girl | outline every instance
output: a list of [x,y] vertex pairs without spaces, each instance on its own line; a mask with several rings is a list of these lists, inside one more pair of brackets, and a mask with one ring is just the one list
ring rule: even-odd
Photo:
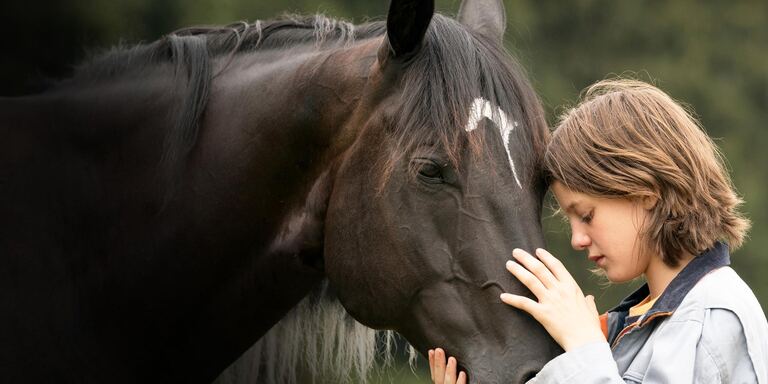
[[[742,201],[735,192],[716,147],[689,113],[662,91],[646,83],[630,80],[606,80],[589,87],[582,102],[564,115],[547,148],[544,164],[554,196],[570,223],[572,248],[584,251],[611,282],[625,282],[643,275],[647,283],[603,316],[598,316],[593,296],[585,296],[563,265],[544,249],[536,249],[535,257],[517,248],[506,268],[530,289],[537,300],[503,292],[502,302],[527,312],[537,319],[566,352],[546,364],[530,383],[700,383],[768,383],[768,322],[752,291],[729,266],[729,248],[739,248],[750,224],[737,210]],[[466,383],[466,373],[456,374],[457,361],[452,357],[446,363],[443,349],[428,351],[432,378],[435,383]]]

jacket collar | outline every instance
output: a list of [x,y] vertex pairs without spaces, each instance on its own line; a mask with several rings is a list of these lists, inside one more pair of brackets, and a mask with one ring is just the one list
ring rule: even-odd
[[[718,241],[715,245],[690,261],[683,269],[670,283],[652,307],[644,316],[644,318],[649,317],[655,313],[663,312],[670,313],[675,311],[687,294],[700,279],[711,271],[724,266],[730,265],[730,259],[728,245]],[[617,306],[608,312],[628,312],[629,308],[633,307],[646,298],[649,294],[649,288],[647,284],[644,285],[631,294],[626,298]]]

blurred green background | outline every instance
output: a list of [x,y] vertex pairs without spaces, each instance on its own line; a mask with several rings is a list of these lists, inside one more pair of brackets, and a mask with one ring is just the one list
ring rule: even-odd
[[[565,105],[573,104],[584,87],[609,75],[630,74],[655,83],[674,97],[692,105],[706,129],[725,153],[734,183],[746,201],[743,209],[754,222],[750,238],[744,247],[733,255],[733,266],[754,290],[764,308],[768,305],[768,261],[764,251],[768,246],[768,129],[768,2],[761,0],[742,1],[720,0],[699,1],[689,0],[661,1],[576,0],[565,2],[526,0],[507,0],[506,5],[508,21],[506,40],[507,47],[527,69],[531,80],[543,100],[551,125]],[[382,19],[389,5],[387,1],[319,0],[267,1],[239,0],[119,0],[26,2],[18,0],[6,0],[0,7],[0,24],[4,30],[4,46],[0,64],[1,96],[31,93],[42,87],[46,77],[63,77],[89,52],[117,44],[152,41],[175,29],[194,24],[225,24],[240,20],[271,19],[283,13],[323,13],[359,23],[371,19]],[[587,292],[595,294],[601,311],[607,310],[639,283],[609,286],[588,272],[590,265],[582,255],[569,249],[568,228],[547,209],[544,220],[549,248],[565,262]],[[374,377],[373,382],[422,383],[429,377],[421,360],[416,375],[406,366],[399,364]],[[439,12],[452,15],[458,11],[459,0],[437,0]]]

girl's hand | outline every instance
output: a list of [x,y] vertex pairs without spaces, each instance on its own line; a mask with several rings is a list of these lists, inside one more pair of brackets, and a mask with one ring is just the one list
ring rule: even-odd
[[527,312],[539,321],[560,346],[567,351],[595,341],[606,341],[601,329],[593,295],[584,296],[580,288],[561,262],[544,249],[536,249],[537,258],[520,249],[515,249],[512,254],[518,262],[508,261],[505,267],[536,296],[538,302],[524,296],[502,293],[501,300],[507,304]]
[[457,362],[454,357],[450,357],[446,366],[445,353],[441,348],[436,348],[438,349],[428,351],[431,377],[434,384],[466,384],[466,373],[462,371],[456,376]]

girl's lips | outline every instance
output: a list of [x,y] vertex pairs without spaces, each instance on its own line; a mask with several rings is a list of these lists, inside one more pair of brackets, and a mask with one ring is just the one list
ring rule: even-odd
[[602,267],[605,261],[605,256],[601,255],[591,255],[593,256],[588,256],[588,258],[589,260],[594,262],[600,267]]

